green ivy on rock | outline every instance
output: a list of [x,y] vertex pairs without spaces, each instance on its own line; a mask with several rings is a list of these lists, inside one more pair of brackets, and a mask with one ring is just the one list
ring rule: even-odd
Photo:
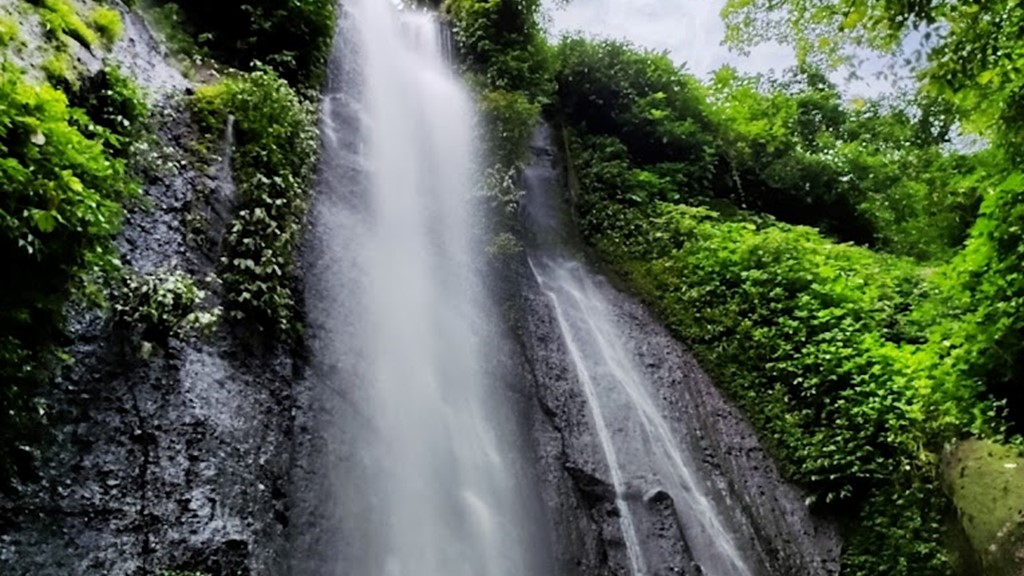
[[301,313],[298,305],[295,255],[301,236],[318,155],[317,109],[315,105],[302,99],[284,80],[271,71],[262,70],[226,79],[220,83],[199,88],[192,99],[192,111],[203,132],[213,138],[221,138],[231,117],[233,122],[235,138],[233,145],[231,168],[236,189],[235,214],[226,234],[220,274],[225,291],[227,312],[237,318],[246,318],[267,329],[293,335],[299,330]]

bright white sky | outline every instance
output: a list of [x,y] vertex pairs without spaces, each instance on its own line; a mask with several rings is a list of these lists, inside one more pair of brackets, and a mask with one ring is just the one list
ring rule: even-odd
[[[748,58],[731,53],[722,44],[725,29],[719,14],[726,0],[571,0],[565,7],[557,7],[553,0],[543,0],[550,19],[549,30],[556,35],[569,32],[579,31],[589,35],[629,40],[638,45],[658,50],[665,50],[678,63],[685,64],[689,71],[702,78],[727,62],[742,71],[752,73],[780,71],[794,64],[795,60],[792,50],[778,45],[757,47]],[[851,96],[872,96],[886,89],[880,80],[862,80],[846,86],[846,93]],[[845,84],[840,77],[836,77],[840,84]]]

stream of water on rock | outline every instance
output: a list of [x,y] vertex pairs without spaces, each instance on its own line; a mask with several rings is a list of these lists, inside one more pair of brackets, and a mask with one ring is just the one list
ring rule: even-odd
[[649,574],[632,518],[631,501],[647,500],[666,493],[672,498],[689,551],[707,576],[751,576],[751,572],[689,455],[677,440],[651,393],[652,387],[631,356],[617,326],[614,314],[586,268],[570,258],[547,257],[531,263],[534,274],[551,302],[598,432],[598,438],[609,468],[627,551],[634,576]]
[[[366,576],[531,576],[519,487],[496,388],[485,364],[491,329],[477,258],[484,255],[475,239],[480,228],[474,209],[477,144],[474,107],[471,96],[453,71],[445,33],[432,13],[398,8],[389,0],[355,0],[345,3],[342,25],[345,42],[336,49],[324,106],[324,163],[320,194],[334,199],[320,214],[329,247],[324,248],[336,277],[321,296],[339,305],[324,308],[337,316],[316,321],[327,326],[322,353],[339,366],[336,384],[357,406],[354,417],[340,426],[360,429],[352,451],[364,478],[363,494],[339,496],[344,534],[336,573]],[[338,474],[338,491],[349,490],[358,478]]]

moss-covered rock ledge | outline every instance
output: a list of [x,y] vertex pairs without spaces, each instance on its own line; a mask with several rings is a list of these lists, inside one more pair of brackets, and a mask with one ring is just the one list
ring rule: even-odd
[[981,440],[967,440],[959,444],[947,454],[944,464],[944,476],[946,487],[956,506],[960,523],[974,557],[965,559],[964,570],[982,570],[984,574],[992,576],[1018,576],[1024,574],[1024,456],[1016,449]]

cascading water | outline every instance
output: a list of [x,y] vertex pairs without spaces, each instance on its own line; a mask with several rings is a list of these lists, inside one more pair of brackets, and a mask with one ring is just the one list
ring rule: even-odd
[[[571,255],[572,237],[564,231],[568,228],[567,208],[558,202],[557,170],[550,164],[549,131],[539,130],[533,142],[534,150],[543,150],[526,172],[527,195],[524,213],[533,239],[530,251],[530,267],[542,293],[546,296],[591,416],[597,447],[606,464],[617,511],[623,546],[631,576],[646,576],[667,571],[710,576],[751,576],[762,571],[749,531],[737,535],[736,510],[722,508],[728,496],[710,482],[682,440],[684,432],[670,423],[665,402],[658,396],[659,390],[633,355],[635,342],[628,341],[609,298],[611,291]],[[652,549],[648,509],[667,494],[674,505],[675,522],[680,529],[687,568]]]
[[[751,576],[751,571],[710,494],[686,450],[681,446],[652,396],[650,384],[632,359],[616,325],[614,314],[587,270],[578,262],[560,258],[545,258],[530,265],[542,289],[549,298],[595,421],[599,441],[608,463],[620,513],[620,522],[634,576],[649,575],[632,518],[629,497],[663,491],[671,495],[690,552],[707,576]],[[607,420],[617,423],[614,432],[608,432]]]
[[483,354],[492,341],[493,322],[482,290],[475,232],[481,227],[474,216],[475,131],[473,102],[446,60],[449,47],[438,22],[427,12],[397,9],[389,0],[355,0],[346,3],[324,103],[324,161],[319,203],[310,316],[316,328],[314,356],[326,375],[324,383],[345,398],[346,408],[337,415],[335,442],[342,445],[334,479],[340,549],[333,573],[366,576],[534,576],[517,476],[517,463],[507,423]]

